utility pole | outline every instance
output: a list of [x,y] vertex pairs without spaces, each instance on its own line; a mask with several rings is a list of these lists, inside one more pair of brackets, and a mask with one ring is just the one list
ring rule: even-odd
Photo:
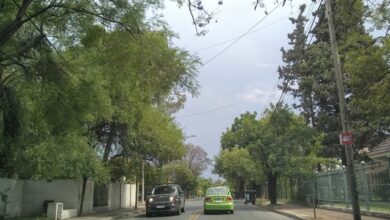
[[[340,113],[343,132],[349,132],[349,125],[348,120],[346,114],[347,108],[345,100],[344,91],[344,86],[341,72],[341,68],[337,46],[334,27],[333,19],[333,15],[331,5],[331,0],[326,0],[326,13],[328,21],[330,40],[334,65],[335,70],[336,82],[338,93]],[[359,201],[356,179],[354,168],[352,145],[347,143],[345,146],[345,150],[347,166],[347,171],[351,194],[351,200],[354,220],[361,220],[361,216],[360,212]]]
[[142,204],[146,203],[145,202],[145,180],[144,182],[145,177],[144,172],[145,167],[145,163],[146,162],[142,161],[142,199],[141,197],[142,201]]

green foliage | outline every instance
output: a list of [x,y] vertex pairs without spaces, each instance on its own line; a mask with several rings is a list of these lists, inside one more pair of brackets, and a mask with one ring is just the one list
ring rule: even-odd
[[31,179],[53,179],[68,178],[93,177],[96,182],[104,182],[109,180],[107,169],[102,164],[96,153],[88,144],[88,140],[75,134],[69,134],[64,136],[49,140],[39,144],[31,146],[27,149],[19,154],[17,161],[25,161],[25,163],[19,163],[19,177]]
[[[276,205],[276,189],[277,177],[284,175],[288,176],[307,175],[313,174],[314,170],[318,163],[325,161],[317,156],[322,148],[322,143],[323,135],[307,124],[304,118],[296,115],[291,111],[287,105],[277,108],[271,104],[271,109],[267,109],[264,113],[263,117],[259,119],[256,118],[257,114],[248,112],[235,119],[233,125],[222,135],[221,142],[222,148],[226,150],[222,152],[220,157],[224,159],[223,154],[232,155],[224,160],[216,157],[216,162],[215,171],[231,181],[240,180],[240,173],[234,173],[233,171],[243,172],[244,170],[249,169],[247,175],[244,180],[254,176],[259,179],[267,178],[271,203]],[[227,169],[222,161],[227,161],[226,163],[230,165]]]
[[142,120],[139,122],[138,129],[134,135],[134,144],[133,148],[137,152],[141,152],[145,157],[151,161],[153,161],[157,164],[165,164],[171,161],[178,160],[182,158],[185,154],[185,150],[183,140],[184,138],[181,130],[177,126],[171,118],[163,113],[152,108],[144,109]]
[[214,158],[215,162],[215,166],[213,172],[225,178],[230,185],[238,192],[242,192],[246,187],[255,182],[261,183],[264,177],[259,170],[252,158],[247,149],[243,148],[233,148],[229,150],[222,150],[220,154]]
[[188,166],[182,163],[173,163],[166,165],[162,168],[162,172],[164,180],[168,183],[176,183],[181,185],[182,189],[188,192],[194,190],[196,186],[196,177],[188,167]]
[[284,174],[290,169],[291,172],[297,171],[291,162],[294,161],[294,157],[301,157],[312,156],[314,161],[310,164],[302,165],[312,171],[313,171],[313,165],[317,164],[315,159],[322,147],[321,143],[323,136],[312,128],[308,126],[303,118],[295,115],[287,106],[274,110],[272,105],[270,110],[266,110],[264,116],[258,123],[254,122],[255,126],[253,132],[257,132],[257,138],[255,142],[250,143],[247,147],[251,153],[261,166],[264,172],[275,174],[275,175]]
[[197,180],[197,187],[195,193],[196,196],[204,196],[206,193],[208,188],[210,188],[213,184],[213,182],[211,178],[207,179],[206,178],[198,177]]
[[[153,26],[162,24],[147,20],[145,15],[148,8],[161,7],[160,1],[117,1],[113,2],[79,1],[0,1],[0,61],[0,176],[18,176],[24,178],[70,178],[91,177],[97,180],[105,181],[110,176],[116,179],[122,176],[140,175],[136,169],[145,159],[160,165],[179,159],[184,155],[183,136],[182,132],[170,115],[182,107],[188,94],[197,95],[196,67],[199,63],[199,59],[171,45],[171,32],[164,27]],[[17,163],[22,159],[29,162]]]
[[[367,146],[372,146],[383,140],[389,130],[388,103],[382,101],[387,99],[389,82],[388,78],[389,66],[385,43],[387,35],[376,42],[372,36],[368,35],[363,25],[365,13],[374,20],[383,20],[378,25],[386,20],[384,15],[389,11],[384,7],[387,1],[367,1],[366,9],[361,1],[348,1],[336,0],[332,2],[334,14],[336,35],[345,83],[349,114],[351,122],[351,127],[355,137],[355,148],[358,149]],[[325,16],[325,6],[321,6],[315,13],[320,20],[312,31],[315,41],[310,45],[306,45],[302,38],[306,39],[303,27],[305,23],[302,7],[300,15],[295,19],[291,19],[292,23],[296,25],[295,31],[288,35],[292,48],[288,50],[282,49],[284,65],[279,68],[280,77],[285,80],[283,85],[299,100],[295,106],[309,123],[320,132],[324,132],[325,136],[322,143],[327,146],[320,152],[322,156],[341,159],[345,165],[344,147],[339,145],[338,135],[341,129],[338,100],[329,41],[328,26]],[[379,12],[378,16],[374,16],[374,11]]]

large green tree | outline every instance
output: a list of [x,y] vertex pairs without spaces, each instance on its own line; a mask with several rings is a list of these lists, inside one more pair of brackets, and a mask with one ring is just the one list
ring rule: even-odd
[[[343,73],[346,87],[346,95],[349,109],[348,114],[355,136],[355,150],[367,146],[372,146],[382,140],[389,129],[388,117],[386,113],[389,104],[381,101],[386,99],[387,94],[380,92],[387,89],[389,85],[388,76],[388,63],[386,59],[386,48],[384,43],[377,44],[373,38],[367,34],[363,25],[365,8],[362,1],[338,1],[332,1],[335,19],[336,36],[339,47]],[[295,19],[291,19],[296,26],[295,30],[288,36],[291,46],[288,50],[282,49],[284,65],[279,68],[280,77],[285,81],[282,87],[295,96],[298,101],[295,107],[300,110],[306,121],[311,123],[314,128],[326,134],[323,144],[328,146],[321,151],[323,156],[341,159],[345,165],[345,157],[344,148],[339,145],[338,135],[341,129],[338,100],[330,48],[327,20],[325,16],[325,6],[321,6],[314,14],[318,17],[318,22],[310,33],[314,35],[314,42],[309,46],[303,29],[306,19],[303,15],[304,7],[301,7],[301,14]]]
[[[267,179],[269,197],[272,204],[276,204],[277,187],[277,179],[282,175],[290,175],[295,169],[295,174],[299,174],[302,164],[297,163],[298,160],[311,170],[317,162],[317,152],[322,148],[321,141],[322,135],[306,124],[304,118],[296,115],[286,106],[277,107],[273,106],[266,110],[263,116],[257,120],[257,114],[248,112],[235,119],[233,125],[222,135],[221,144],[223,149],[246,148]],[[309,160],[299,160],[299,158],[304,158],[309,156],[313,159]]]
[[234,190],[236,192],[244,193],[244,190],[252,187],[255,182],[260,183],[263,177],[258,171],[256,163],[253,161],[248,149],[242,148],[233,148],[229,150],[222,150],[219,155],[214,158],[215,162],[215,166],[213,172],[223,177]]
[[[102,163],[116,168],[110,172],[119,175],[117,162],[130,160],[139,161],[146,159],[161,163],[180,158],[184,152],[181,131],[169,115],[182,107],[187,94],[196,95],[198,86],[195,79],[198,60],[183,50],[173,47],[171,41],[172,35],[160,20],[147,20],[145,13],[151,7],[161,7],[160,1],[42,1],[21,0],[17,1],[0,1],[0,73],[0,176],[18,176],[26,178],[49,178],[84,177],[101,170]],[[40,168],[60,158],[47,156],[52,152],[57,152],[61,158],[67,155],[60,166]],[[85,158],[92,160],[81,167],[86,170],[71,174],[63,169],[84,163]],[[31,171],[16,161],[22,158],[30,161]],[[55,168],[60,169],[55,176]],[[53,169],[43,175],[49,168]],[[87,171],[96,168],[97,171]]]

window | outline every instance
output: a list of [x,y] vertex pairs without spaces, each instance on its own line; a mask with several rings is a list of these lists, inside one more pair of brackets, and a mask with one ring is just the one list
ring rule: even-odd
[[228,190],[227,192],[227,188],[210,188],[209,190],[208,188],[207,195],[229,195]]
[[152,192],[153,195],[162,194],[171,194],[175,192],[176,190],[177,189],[173,186],[159,186],[155,188]]

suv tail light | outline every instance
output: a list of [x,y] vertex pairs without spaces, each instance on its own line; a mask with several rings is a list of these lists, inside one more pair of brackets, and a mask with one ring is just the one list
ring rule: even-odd
[[213,200],[209,197],[205,197],[204,202],[207,202],[205,203],[210,202]]
[[230,196],[229,196],[225,199],[229,202],[232,202],[233,200],[234,199]]

